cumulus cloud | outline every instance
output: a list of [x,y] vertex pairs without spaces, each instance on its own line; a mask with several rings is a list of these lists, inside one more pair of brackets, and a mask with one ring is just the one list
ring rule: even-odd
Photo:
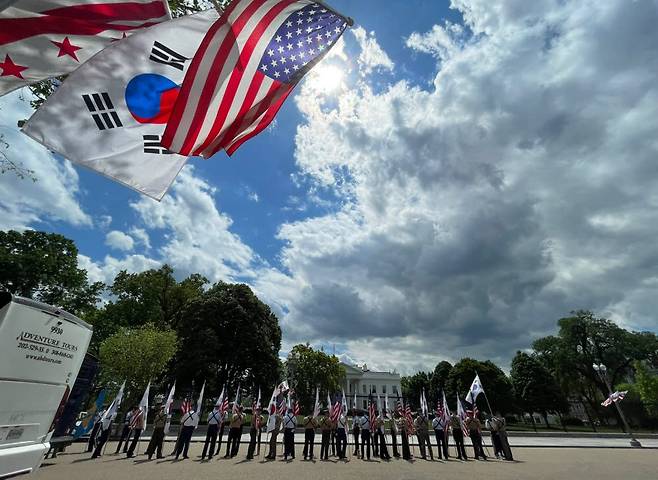
[[[374,32],[367,32],[363,27],[357,26],[349,30],[352,34],[358,43],[360,48],[360,53],[357,61],[361,71],[365,75],[369,74],[374,70],[393,70],[394,64],[388,55],[381,47],[377,41]],[[337,58],[342,58],[338,53]]]
[[120,231],[114,230],[107,233],[105,243],[112,248],[118,250],[131,251],[134,246],[134,240],[131,236]]
[[0,229],[26,229],[33,225],[52,220],[59,220],[75,226],[91,226],[93,220],[82,208],[79,202],[80,193],[78,176],[72,165],[67,161],[53,155],[48,150],[19,132],[16,126],[16,120],[28,118],[33,113],[28,100],[21,100],[21,92],[15,92],[0,98],[0,109],[2,116],[0,123],[0,132],[10,147],[2,151],[14,162],[26,169],[34,171],[37,182],[27,179],[20,179],[10,171],[0,175]]
[[[338,208],[329,214],[283,225],[278,236],[287,244],[279,256],[298,295],[280,292],[285,298],[286,341],[337,342],[349,356],[377,367],[404,371],[431,367],[441,358],[456,359],[467,354],[506,363],[517,349],[527,347],[533,337],[554,331],[556,319],[575,308],[590,308],[634,328],[655,328],[655,264],[658,254],[653,245],[658,220],[655,205],[658,122],[658,84],[654,81],[658,65],[658,12],[653,1],[576,2],[455,0],[451,3],[464,14],[465,28],[443,23],[426,32],[410,33],[406,45],[440,59],[433,87],[426,90],[401,81],[378,93],[369,90],[367,80],[343,90],[335,106],[303,86],[295,100],[306,121],[297,130],[295,159],[300,170],[316,191],[338,196]],[[354,29],[363,54],[374,37]]]

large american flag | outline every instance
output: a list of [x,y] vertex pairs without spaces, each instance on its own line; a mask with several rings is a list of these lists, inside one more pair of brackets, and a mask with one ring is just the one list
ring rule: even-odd
[[190,65],[161,143],[171,151],[186,155],[196,155],[208,158],[223,148],[230,155],[244,142],[266,128],[296,84],[311,67],[321,60],[342,34],[347,24],[346,18],[322,5],[309,0],[234,0],[226,11],[208,32]]
[[341,405],[340,401],[336,401],[332,407],[330,417],[333,422],[337,422],[340,416],[341,412]]

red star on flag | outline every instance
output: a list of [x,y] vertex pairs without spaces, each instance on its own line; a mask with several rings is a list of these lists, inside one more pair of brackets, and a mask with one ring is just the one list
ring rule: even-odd
[[25,79],[24,78],[21,73],[21,72],[29,68],[27,67],[15,64],[7,53],[4,62],[0,62],[0,69],[2,69],[0,76],[14,76],[21,79]]
[[62,42],[50,41],[59,48],[58,58],[68,54],[71,57],[75,60],[79,62],[79,61],[75,52],[83,47],[76,46],[71,43],[67,35]]

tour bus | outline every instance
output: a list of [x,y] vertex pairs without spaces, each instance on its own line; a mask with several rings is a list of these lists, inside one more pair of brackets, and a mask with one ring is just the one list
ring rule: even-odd
[[35,472],[48,449],[54,423],[66,403],[68,395],[76,379],[92,336],[92,327],[73,315],[50,305],[0,292],[0,479]]

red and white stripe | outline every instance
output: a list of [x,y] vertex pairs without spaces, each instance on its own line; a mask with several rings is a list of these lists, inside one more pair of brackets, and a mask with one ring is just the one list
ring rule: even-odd
[[283,83],[272,79],[258,71],[259,62],[270,40],[282,23],[293,13],[314,2],[310,0],[235,0],[206,35],[190,66],[161,143],[170,150],[185,155],[196,155],[207,158],[223,148],[230,155],[244,142],[267,127],[293,88],[295,83]]

